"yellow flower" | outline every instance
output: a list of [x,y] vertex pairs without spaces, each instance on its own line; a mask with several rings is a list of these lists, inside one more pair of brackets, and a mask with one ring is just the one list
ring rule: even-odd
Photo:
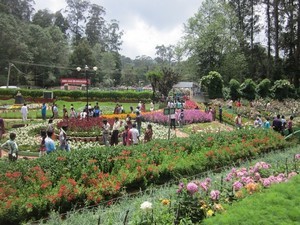
[[164,199],[160,202],[164,205],[169,205],[170,204],[170,200],[166,199]]
[[248,193],[251,194],[256,191],[258,190],[258,185],[255,183],[249,183],[245,186],[246,188]]
[[206,214],[207,216],[208,217],[209,217],[213,216],[214,212],[214,211],[210,209],[211,210],[208,210]]
[[240,199],[244,197],[244,195],[242,191],[243,190],[240,190],[236,192],[235,195],[236,198]]
[[224,209],[221,204],[214,204],[214,210],[215,210],[219,212],[223,211]]

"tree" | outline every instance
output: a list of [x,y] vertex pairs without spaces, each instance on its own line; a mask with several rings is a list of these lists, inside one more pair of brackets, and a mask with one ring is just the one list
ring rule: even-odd
[[67,14],[67,19],[69,26],[70,29],[73,34],[73,41],[75,44],[79,42],[83,35],[84,31],[84,26],[86,21],[86,17],[85,15],[90,3],[88,0],[66,0],[67,6],[65,11]]
[[89,11],[88,22],[87,21],[85,32],[88,40],[91,46],[93,46],[98,43],[102,45],[104,48],[104,44],[105,40],[104,40],[106,29],[105,24],[106,26],[105,21],[103,17],[104,14],[105,16],[105,10],[103,7],[96,4],[92,4]]
[[54,15],[51,13],[46,9],[42,10],[38,10],[38,12],[34,14],[32,21],[33,24],[41,26],[43,28],[45,28],[53,25],[53,21]]
[[13,15],[15,17],[20,20],[27,22],[29,22],[31,18],[32,14],[34,10],[33,6],[34,2],[34,0],[1,0],[0,7],[1,12],[2,12]]
[[93,52],[87,40],[86,39],[82,39],[74,49],[70,57],[70,63],[73,68],[79,67],[78,66],[83,68],[85,65],[92,66],[96,66],[95,64],[95,60]]
[[223,86],[223,81],[222,77],[219,73],[215,71],[211,71],[207,76],[202,77],[200,81],[201,85],[201,88],[203,88],[207,90],[210,99],[211,98],[222,98],[223,96],[222,92]]
[[256,86],[255,82],[251,79],[246,79],[241,85],[240,90],[244,98],[248,99],[249,100],[254,100],[256,96]]
[[241,96],[240,89],[239,91],[240,87],[240,83],[237,80],[233,79],[231,79],[229,83],[230,93],[229,91],[230,98],[234,101],[240,98]]
[[163,75],[161,71],[157,70],[150,70],[152,71],[148,71],[146,75],[147,78],[150,82],[152,89],[153,92],[152,99],[155,99],[155,95],[157,90],[158,90],[159,81],[162,79]]
[[270,96],[271,92],[270,90],[272,86],[271,81],[267,78],[263,79],[257,86],[256,91],[260,97],[265,98]]
[[61,10],[57,11],[54,15],[54,25],[58,27],[59,27],[59,28],[63,34],[67,35],[67,30],[69,29],[69,25],[67,19],[65,19],[61,12]]
[[174,85],[178,83],[179,79],[179,74],[175,72],[172,68],[168,67],[163,67],[161,70],[162,74],[162,78],[159,80],[158,84],[158,88],[159,92],[165,96],[168,96],[170,91],[171,91]]
[[105,50],[107,51],[118,52],[122,43],[121,38],[123,34],[123,31],[120,31],[118,21],[114,20],[111,20],[110,24],[109,22],[106,29],[105,44]]

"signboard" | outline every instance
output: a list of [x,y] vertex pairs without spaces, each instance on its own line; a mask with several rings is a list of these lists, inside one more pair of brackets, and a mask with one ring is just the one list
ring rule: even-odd
[[90,79],[85,79],[69,78],[61,78],[61,85],[67,84],[72,85],[86,85],[88,82],[89,86],[91,84]]
[[175,114],[175,108],[164,108],[164,115],[168,115]]

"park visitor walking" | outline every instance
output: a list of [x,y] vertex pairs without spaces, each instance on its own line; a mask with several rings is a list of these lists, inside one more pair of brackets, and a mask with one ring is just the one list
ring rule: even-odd
[[41,111],[42,119],[45,120],[46,120],[46,113],[47,107],[45,103],[43,103],[42,106]]
[[153,133],[152,126],[153,125],[149,124],[148,123],[147,128],[144,135],[144,143],[146,143],[152,140]]
[[28,109],[27,105],[26,104],[25,102],[24,104],[21,108],[21,110],[22,118],[23,122],[27,121]]

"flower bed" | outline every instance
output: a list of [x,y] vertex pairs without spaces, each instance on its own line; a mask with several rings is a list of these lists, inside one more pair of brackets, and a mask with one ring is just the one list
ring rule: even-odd
[[[184,124],[201,123],[206,122],[210,122],[212,121],[212,117],[211,114],[195,109],[186,109],[188,110],[184,110]],[[152,112],[143,114],[143,116],[144,120],[148,122],[152,122],[161,124],[168,125],[170,121],[169,117],[168,115],[164,115],[162,111],[154,111],[156,112]]]
[[57,210],[64,212],[76,206],[92,205],[119,195],[125,187],[130,190],[144,187],[150,183],[160,183],[178,175],[193,174],[222,166],[248,158],[275,148],[281,148],[288,145],[280,135],[272,131],[252,130],[241,130],[228,133],[197,135],[182,139],[174,139],[170,141],[162,140],[132,147],[119,146],[114,148],[88,149],[84,151],[74,151],[70,153],[58,152],[36,160],[19,162],[14,164],[1,164],[0,181],[1,196],[0,207],[0,223],[4,225],[8,222],[15,223],[33,218],[38,218],[45,215],[52,210]]

